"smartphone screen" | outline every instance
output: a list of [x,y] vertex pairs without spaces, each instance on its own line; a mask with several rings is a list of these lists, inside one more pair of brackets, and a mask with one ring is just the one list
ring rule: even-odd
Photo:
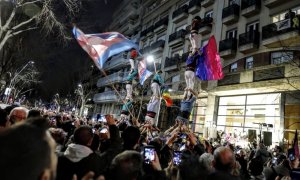
[[152,160],[153,162],[155,159],[155,151],[154,147],[148,147],[146,146],[144,150],[144,157],[145,163],[150,164]]
[[174,151],[173,154],[173,161],[174,165],[178,165],[177,166],[181,163],[182,152],[180,151]]
[[273,157],[272,162],[272,164],[276,164],[277,158],[275,157]]
[[107,133],[108,131],[108,129],[106,128],[102,128],[100,131],[100,133]]

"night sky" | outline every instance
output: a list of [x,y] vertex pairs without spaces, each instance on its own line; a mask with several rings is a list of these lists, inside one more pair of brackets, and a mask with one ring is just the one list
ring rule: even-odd
[[[24,59],[34,60],[36,66],[41,73],[42,84],[38,85],[36,92],[34,93],[35,99],[40,97],[45,100],[50,100],[55,93],[59,93],[62,97],[74,93],[74,89],[82,79],[86,71],[89,71],[92,64],[92,60],[88,56],[78,44],[75,39],[64,44],[59,42],[55,35],[45,38],[43,36],[42,32],[38,31],[28,33],[25,39]],[[82,14],[76,21],[77,26],[86,33],[98,33],[104,31],[105,27],[110,23],[113,11],[122,0],[108,0],[106,5],[103,0],[85,0],[89,2],[85,4]],[[71,26],[70,31],[71,33]]]

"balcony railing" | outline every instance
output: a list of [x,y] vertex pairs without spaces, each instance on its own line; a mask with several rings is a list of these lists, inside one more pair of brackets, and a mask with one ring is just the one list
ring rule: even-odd
[[166,57],[165,62],[164,68],[169,67],[174,65],[178,65],[177,66],[181,64],[182,63],[186,62],[186,60],[188,56],[189,52],[182,54],[182,56],[179,56],[177,53],[174,57],[168,58],[170,57]]
[[154,25],[153,25],[147,28],[147,34],[153,32],[154,28]]
[[144,47],[141,51],[141,53],[147,53],[151,51],[151,46],[148,46]]
[[155,49],[160,47],[163,48],[165,44],[165,41],[164,40],[160,40],[156,42],[151,45],[151,50]]
[[97,103],[108,102],[114,102],[118,101],[119,98],[117,96],[114,91],[106,91],[106,92],[95,94],[93,98],[93,101]]
[[203,0],[192,0],[189,2],[188,9],[189,9],[195,6],[201,6],[201,1]]
[[222,16],[222,18],[225,18],[231,15],[235,15],[239,16],[240,10],[240,6],[236,4],[233,4],[223,9]]
[[177,17],[178,16],[183,13],[188,13],[188,8],[189,8],[187,4],[184,5],[173,12],[172,17],[173,18]]
[[219,51],[232,50],[236,50],[237,48],[237,39],[233,38],[228,38],[230,39],[227,39],[220,41],[219,46]]
[[260,7],[261,7],[261,0],[242,0],[241,6],[241,10],[242,10],[255,5],[255,6]]
[[129,65],[129,61],[127,59],[127,55],[123,53],[121,53],[117,55],[112,57],[109,61],[105,62],[103,66],[103,69],[108,70],[109,70],[120,67],[124,66]]
[[[283,34],[287,33],[291,31],[298,30],[300,30],[299,25],[297,27],[291,19],[287,19],[274,23],[270,24],[263,27],[262,28],[262,40],[270,38]],[[298,18],[298,22],[299,20],[299,18],[297,17],[294,18]]]
[[97,83],[97,86],[100,87],[101,87],[117,83],[119,83],[123,82],[124,77],[124,73],[122,72],[116,72],[118,73],[111,74],[105,77],[99,79]]
[[168,16],[164,18],[155,23],[154,28],[157,28],[163,25],[166,25],[167,27],[169,19]]
[[249,31],[251,32],[247,32],[239,35],[239,46],[245,45],[246,44],[253,43],[257,45],[259,44],[260,34],[258,31]]
[[209,17],[204,17],[206,18],[203,18],[202,24],[201,22],[199,28],[201,28],[207,26],[212,26],[213,18]]
[[173,41],[180,38],[184,38],[187,33],[188,32],[184,29],[182,29],[178,31],[173,33],[169,36],[169,42]]

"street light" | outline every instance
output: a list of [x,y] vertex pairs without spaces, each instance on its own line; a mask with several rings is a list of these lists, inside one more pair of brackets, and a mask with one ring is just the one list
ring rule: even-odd
[[146,58],[147,62],[152,63],[153,62],[155,74],[156,72],[156,67],[154,57],[151,55],[150,55]]
[[7,93],[6,105],[7,104],[9,99],[9,95],[10,95],[13,83],[15,80],[24,69],[26,69],[27,66],[35,64],[34,63],[34,61],[30,61],[26,63],[19,72],[17,72],[10,82]]

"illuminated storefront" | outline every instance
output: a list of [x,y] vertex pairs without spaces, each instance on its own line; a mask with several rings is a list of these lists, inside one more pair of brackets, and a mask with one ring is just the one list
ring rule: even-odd
[[216,125],[218,131],[224,131],[224,138],[228,138],[228,141],[239,142],[243,141],[248,142],[248,134],[249,130],[253,132],[258,136],[261,132],[263,137],[263,132],[272,132],[272,143],[278,143],[282,140],[283,134],[283,123],[281,103],[281,93],[272,93],[268,94],[246,95],[219,97],[217,112]]

